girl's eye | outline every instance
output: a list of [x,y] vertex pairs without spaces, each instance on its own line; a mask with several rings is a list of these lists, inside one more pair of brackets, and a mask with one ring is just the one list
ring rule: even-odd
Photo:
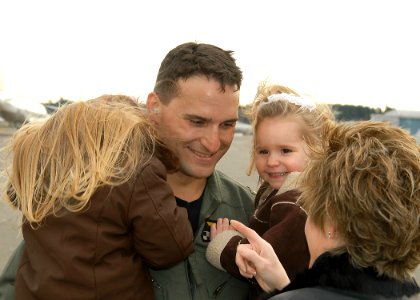
[[268,151],[263,149],[262,150],[258,150],[257,153],[260,155],[264,155],[268,154]]

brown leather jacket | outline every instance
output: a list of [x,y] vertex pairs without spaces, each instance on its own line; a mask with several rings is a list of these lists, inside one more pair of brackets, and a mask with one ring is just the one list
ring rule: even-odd
[[146,164],[140,166],[136,175],[127,182],[117,187],[103,187],[97,190],[92,197],[88,206],[83,212],[63,214],[59,217],[47,217],[44,224],[39,229],[33,230],[27,222],[22,229],[25,242],[25,248],[16,277],[15,299],[153,299],[153,289],[148,267],[165,268],[181,261],[193,251],[193,237],[186,210],[177,206],[171,189],[166,182],[166,169],[158,159],[154,158]]

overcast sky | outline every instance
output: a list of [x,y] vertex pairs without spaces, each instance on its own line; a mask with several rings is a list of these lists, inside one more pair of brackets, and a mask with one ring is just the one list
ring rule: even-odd
[[298,92],[311,95],[319,101],[331,103],[362,105],[383,109],[387,106],[403,110],[420,110],[420,2],[416,0],[345,0],[261,0],[257,1],[221,0],[204,1],[200,0],[115,0],[0,0],[0,88],[3,95],[25,99],[56,100],[61,97],[72,100],[87,99],[107,93],[124,93],[145,99],[152,88],[161,60],[170,49],[183,42],[195,41],[215,44],[225,49],[234,50],[234,55],[244,74],[241,96],[242,105],[252,101],[258,82],[267,79],[290,87]]

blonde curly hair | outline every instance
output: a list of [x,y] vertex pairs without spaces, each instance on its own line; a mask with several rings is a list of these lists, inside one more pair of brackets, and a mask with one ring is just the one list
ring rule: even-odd
[[23,126],[13,135],[9,148],[12,158],[12,163],[8,171],[8,186],[6,190],[6,199],[21,211],[24,217],[35,229],[47,215],[59,215],[63,209],[74,212],[83,210],[98,187],[102,185],[119,185],[130,179],[139,164],[150,159],[155,150],[157,138],[154,130],[136,101],[129,97],[121,95],[105,95],[98,98],[83,102],[75,102],[62,107],[47,120],[39,123],[30,123]]
[[325,220],[331,221],[340,237],[345,241],[345,247],[331,252],[336,253],[347,252],[356,267],[374,267],[379,274],[402,280],[408,278],[420,262],[420,148],[415,139],[407,131],[384,122],[363,121],[359,122],[339,123],[325,134],[324,150],[316,154],[304,169],[301,185],[301,203],[306,210],[314,225],[324,230]]
[[319,145],[322,138],[322,132],[324,132],[324,127],[328,127],[334,120],[334,116],[329,106],[325,104],[317,103],[313,109],[309,109],[303,106],[287,101],[274,101],[270,102],[268,99],[271,95],[284,93],[295,96],[300,96],[298,93],[288,87],[276,84],[268,84],[265,80],[259,84],[250,112],[247,112],[250,117],[254,133],[253,140],[250,163],[247,172],[250,176],[255,169],[256,139],[256,132],[258,127],[263,120],[267,118],[273,118],[277,117],[292,118],[300,121],[303,125],[303,138],[310,149]]

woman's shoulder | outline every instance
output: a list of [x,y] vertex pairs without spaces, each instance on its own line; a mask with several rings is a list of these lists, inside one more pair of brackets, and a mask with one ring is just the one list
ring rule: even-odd
[[339,300],[370,299],[379,299],[377,298],[372,298],[372,296],[366,295],[346,293],[344,291],[336,289],[320,287],[308,287],[277,294],[273,296],[271,295],[262,299],[271,300],[309,300],[307,299],[316,300]]

